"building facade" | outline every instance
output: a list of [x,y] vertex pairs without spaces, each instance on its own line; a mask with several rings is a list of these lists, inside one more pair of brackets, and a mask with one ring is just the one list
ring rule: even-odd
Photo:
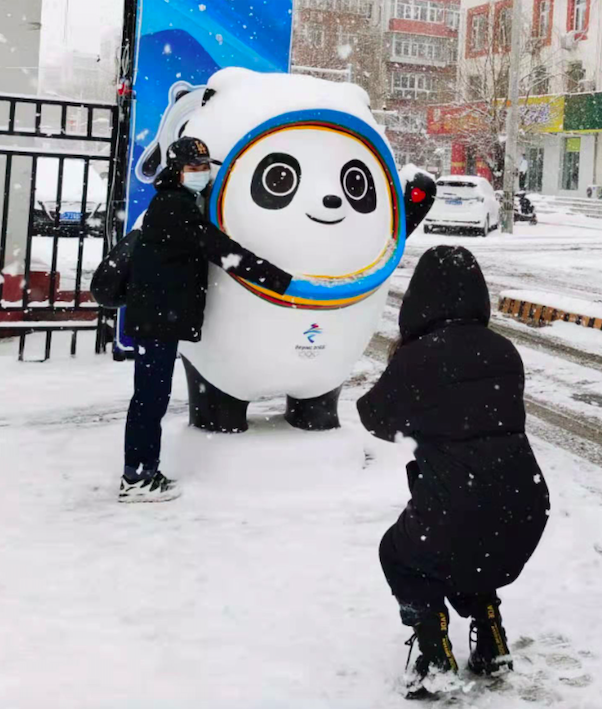
[[373,108],[379,106],[383,99],[383,80],[380,61],[382,50],[381,13],[381,0],[296,0],[293,28],[292,71],[311,74],[320,78],[357,83],[369,93]]
[[293,71],[306,72],[326,79],[357,82],[368,91],[375,116],[385,126],[399,165],[409,162],[430,166],[434,163],[440,167],[451,160],[449,150],[430,139],[426,131],[427,105],[444,101],[452,95],[456,60],[460,12],[458,0],[297,0],[293,44]]
[[[527,186],[529,190],[554,195],[585,197],[591,185],[602,182],[601,104],[597,92],[602,90],[602,42],[600,5],[592,0],[523,0],[523,19],[521,24],[520,95],[520,147],[528,162]],[[500,0],[484,3],[480,0],[463,0],[460,27],[456,101],[429,109],[428,132],[432,138],[448,144],[452,154],[451,172],[458,174],[480,174],[499,184],[503,162],[506,100],[508,92],[510,42],[512,29],[512,0]]]
[[428,105],[450,101],[453,96],[455,82],[460,18],[460,0],[386,0],[382,7],[385,38],[385,52],[383,59],[386,69],[386,107],[389,113],[389,135],[400,164],[413,162],[437,173],[445,172],[451,165],[451,152],[448,146],[432,139],[426,132]]

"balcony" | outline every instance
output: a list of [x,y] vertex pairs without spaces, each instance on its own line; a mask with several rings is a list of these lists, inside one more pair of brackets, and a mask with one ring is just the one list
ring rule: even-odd
[[428,58],[424,56],[411,56],[394,52],[391,52],[390,61],[397,63],[416,66],[424,66],[440,68],[445,68],[451,65],[452,63],[448,57],[439,59]]

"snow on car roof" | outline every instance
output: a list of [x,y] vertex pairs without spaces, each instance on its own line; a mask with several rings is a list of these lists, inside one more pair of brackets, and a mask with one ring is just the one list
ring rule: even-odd
[[459,175],[449,175],[447,176],[441,176],[437,181],[438,184],[449,182],[472,183],[476,184],[489,181],[484,178],[479,176]]

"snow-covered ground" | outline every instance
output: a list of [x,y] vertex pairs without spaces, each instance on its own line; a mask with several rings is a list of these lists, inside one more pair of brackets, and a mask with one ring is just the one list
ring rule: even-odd
[[[417,259],[428,246],[444,243],[455,243],[464,245],[475,253],[482,267],[492,294],[492,300],[495,304],[500,291],[509,289],[554,291],[561,295],[589,299],[602,299],[602,282],[599,275],[602,271],[602,220],[589,220],[597,225],[593,229],[573,225],[571,216],[545,214],[538,225],[518,223],[512,236],[502,234],[497,230],[486,238],[478,237],[439,234],[425,235],[419,232],[409,240],[404,259],[404,267],[398,273],[398,284],[407,283]],[[554,223],[548,223],[554,217]]]
[[[15,342],[0,343],[0,449],[2,473],[0,567],[0,709],[38,709],[42,704],[67,709],[183,709],[202,706],[214,709],[390,709],[407,706],[399,685],[406,659],[408,630],[402,627],[378,563],[378,542],[408,499],[404,465],[412,450],[375,441],[360,427],[353,403],[377,374],[381,366],[366,358],[359,363],[341,402],[343,428],[335,433],[313,434],[291,430],[281,417],[283,401],[271,400],[253,405],[251,431],[239,436],[208,435],[187,428],[186,388],[181,364],[177,367],[172,405],[165,424],[163,471],[181,479],[185,494],[175,502],[157,506],[119,506],[116,501],[125,413],[131,389],[132,365],[88,354],[84,336],[76,360],[59,354],[44,365],[15,362]],[[517,670],[496,691],[469,684],[457,704],[464,709],[517,709],[552,706],[564,709],[600,709],[602,652],[600,601],[602,594],[602,469],[547,441],[564,434],[552,428],[548,437],[532,439],[551,488],[553,511],[543,542],[520,580],[500,594]],[[415,235],[395,284],[403,288],[419,255],[433,242],[463,243],[476,252],[492,287],[564,288],[565,295],[601,294],[602,237],[589,231],[536,226],[509,238],[493,235],[487,239]],[[529,375],[527,394],[589,417],[586,401],[568,401],[575,388],[602,393],[601,373],[543,352],[523,350]],[[466,664],[468,623],[452,615],[451,634],[458,660]],[[66,345],[68,334],[56,338]]]

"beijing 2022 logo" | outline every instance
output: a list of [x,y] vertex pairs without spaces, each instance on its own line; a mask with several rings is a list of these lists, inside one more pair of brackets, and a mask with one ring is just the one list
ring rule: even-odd
[[297,345],[295,349],[300,358],[309,359],[314,359],[320,355],[327,347],[323,344],[317,344],[316,339],[324,333],[318,323],[313,323],[303,334],[309,344]]

